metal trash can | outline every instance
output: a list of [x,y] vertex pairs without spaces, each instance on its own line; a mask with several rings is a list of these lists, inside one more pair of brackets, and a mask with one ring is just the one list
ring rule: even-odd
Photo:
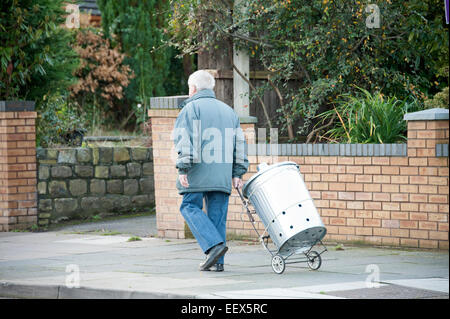
[[243,196],[248,199],[253,206],[264,225],[268,234],[278,249],[278,253],[282,256],[288,256],[303,249],[312,247],[326,235],[326,229],[315,206],[296,163],[287,161],[271,165],[263,163],[258,166],[258,173],[251,177],[245,185],[243,189]]

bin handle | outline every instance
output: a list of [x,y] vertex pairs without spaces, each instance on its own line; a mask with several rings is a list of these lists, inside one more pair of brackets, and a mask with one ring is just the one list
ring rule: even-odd
[[237,187],[234,188],[237,190],[237,191],[245,208],[246,208],[246,212],[248,216],[250,221],[253,223],[254,223],[254,219],[248,207],[248,201],[246,201],[241,192],[239,188]]

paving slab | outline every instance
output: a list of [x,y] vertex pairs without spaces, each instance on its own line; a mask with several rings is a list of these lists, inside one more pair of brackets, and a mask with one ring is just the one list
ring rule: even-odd
[[242,241],[228,241],[229,251],[226,256],[224,272],[199,272],[198,265],[205,258],[195,240],[177,240],[143,236],[140,241],[128,241],[131,235],[102,236],[91,233],[72,233],[60,230],[40,233],[0,233],[0,297],[19,298],[200,298],[292,299],[391,298],[397,296],[408,298],[448,298],[448,251],[422,251],[360,247],[347,247],[343,250],[330,249],[322,254],[323,259],[321,268],[316,271],[310,270],[305,263],[287,264],[285,272],[280,275],[273,273],[271,266],[271,257],[261,245]]

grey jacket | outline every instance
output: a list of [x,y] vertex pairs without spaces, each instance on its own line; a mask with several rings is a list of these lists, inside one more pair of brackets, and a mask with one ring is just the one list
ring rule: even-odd
[[246,145],[243,133],[240,127],[239,118],[231,107],[215,98],[213,90],[206,89],[200,91],[182,103],[183,108],[176,120],[173,137],[176,151],[178,155],[176,166],[180,174],[187,174],[189,184],[188,188],[183,187],[178,180],[176,184],[180,194],[191,192],[221,191],[230,194],[232,186],[232,177],[241,177],[248,169],[248,160],[246,154]]

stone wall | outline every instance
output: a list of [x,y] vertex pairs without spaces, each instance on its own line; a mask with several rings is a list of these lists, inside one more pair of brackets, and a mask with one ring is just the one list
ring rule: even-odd
[[42,226],[65,219],[80,218],[101,214],[120,213],[149,210],[154,204],[153,157],[151,148],[109,147],[101,147],[97,148],[81,148],[37,149],[38,169],[38,199],[39,225]]

